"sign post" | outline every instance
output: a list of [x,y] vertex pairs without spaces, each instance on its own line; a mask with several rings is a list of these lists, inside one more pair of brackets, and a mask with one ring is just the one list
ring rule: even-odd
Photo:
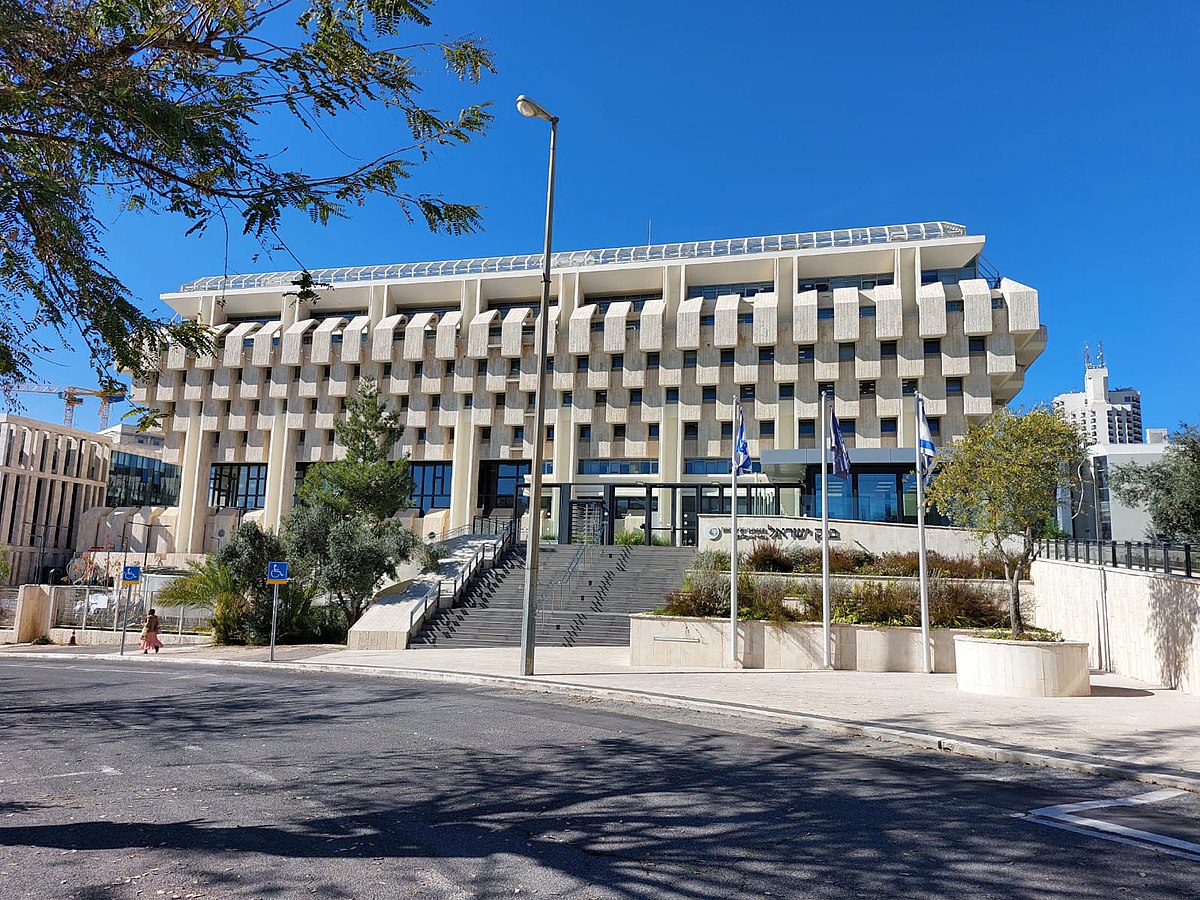
[[121,625],[121,632],[120,655],[124,655],[125,649],[129,607],[131,601],[133,585],[141,584],[141,567],[137,565],[125,565],[122,569],[122,584],[126,589],[126,595]]
[[270,661],[275,661],[275,653],[277,622],[280,594],[280,585],[288,583],[288,563],[284,561],[274,561],[268,563],[267,572],[267,583],[274,586],[270,644]]

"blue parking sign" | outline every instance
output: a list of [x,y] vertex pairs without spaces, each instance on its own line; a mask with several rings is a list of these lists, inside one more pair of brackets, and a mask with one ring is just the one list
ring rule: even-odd
[[289,564],[285,561],[273,561],[268,563],[267,572],[267,584],[280,584],[287,583],[289,578],[288,573]]
[[138,565],[125,565],[122,570],[122,584],[126,585],[139,584],[141,581],[141,567]]

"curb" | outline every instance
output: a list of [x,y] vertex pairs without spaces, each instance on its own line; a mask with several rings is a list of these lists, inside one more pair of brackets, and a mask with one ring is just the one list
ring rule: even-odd
[[[1029,750],[825,716],[721,701],[700,700],[627,688],[610,688],[553,680],[539,680],[539,676],[521,677],[420,669],[402,669],[320,663],[192,658],[159,655],[156,664],[203,665],[255,669],[281,670],[300,673],[345,674],[380,678],[403,679],[509,688],[547,694],[582,696],[781,723],[810,728],[832,734],[898,744],[922,750],[939,751],[970,758],[1070,771],[1087,775],[1170,787],[1200,794],[1200,776],[1119,764],[1096,757],[1082,757]],[[138,655],[76,654],[25,652],[11,655],[19,658],[83,660],[101,662],[138,661]]]

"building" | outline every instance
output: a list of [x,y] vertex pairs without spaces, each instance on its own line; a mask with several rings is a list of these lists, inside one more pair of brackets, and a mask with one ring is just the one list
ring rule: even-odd
[[12,569],[9,584],[64,579],[78,540],[77,527],[84,512],[105,505],[112,444],[96,434],[0,412],[0,549],[9,559]]
[[1072,490],[1069,505],[1064,495],[1058,510],[1059,528],[1077,540],[1127,541],[1138,542],[1152,537],[1151,519],[1145,509],[1124,504],[1109,491],[1109,475],[1115,467],[1132,464],[1143,465],[1159,461],[1167,447],[1167,429],[1147,429],[1143,435],[1140,392],[1132,388],[1109,389],[1109,373],[1101,343],[1097,358],[1093,363],[1089,349],[1085,348],[1085,385],[1083,391],[1060,394],[1054,398],[1054,406],[1078,428],[1087,445],[1088,460],[1079,474],[1079,488]]
[[1096,363],[1091,362],[1090,349],[1085,348],[1085,386],[1083,391],[1060,394],[1054,398],[1054,406],[1070,421],[1076,425],[1090,445],[1103,446],[1143,443],[1140,393],[1132,388],[1109,389],[1109,375],[1101,342]]
[[162,454],[165,443],[165,436],[158,432],[148,432],[128,424],[120,424],[103,430],[99,433],[108,436],[114,444],[107,490],[107,506],[114,508],[135,507],[172,507],[178,504],[181,475],[179,466],[163,461]]
[[583,528],[634,529],[644,525],[677,543],[694,543],[696,515],[729,508],[728,476],[735,399],[746,411],[751,451],[762,469],[740,503],[747,511],[799,514],[815,507],[819,393],[830,391],[856,470],[850,483],[839,482],[834,514],[899,522],[915,514],[913,394],[922,392],[933,427],[945,442],[1011,399],[1046,342],[1035,289],[989,272],[979,259],[986,239],[952,223],[933,223],[560,253],[553,260],[548,410],[544,423],[534,423],[541,256],[535,255],[313,271],[316,281],[333,285],[318,302],[296,305],[292,272],[202,279],[162,297],[179,315],[215,326],[216,353],[194,359],[178,346],[166,347],[157,376],[133,385],[133,399],[161,410],[166,436],[163,459],[182,468],[179,507],[171,511],[173,550],[197,552],[212,550],[234,509],[272,528],[284,517],[308,464],[336,457],[332,426],[360,378],[376,378],[407,426],[397,451],[411,457],[421,534],[469,526],[476,516],[510,516],[517,507],[535,439],[546,442],[545,532],[566,540]]

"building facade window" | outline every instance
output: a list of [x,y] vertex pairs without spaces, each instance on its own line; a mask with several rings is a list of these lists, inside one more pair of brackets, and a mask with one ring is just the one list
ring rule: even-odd
[[579,459],[577,471],[580,475],[646,475],[659,474],[659,462],[655,459],[645,459],[608,458],[604,459]]
[[946,378],[946,392],[947,396],[954,396],[963,394],[963,381],[961,377]]
[[265,498],[267,483],[267,464],[216,464],[210,468],[209,505],[218,508],[234,508],[244,510],[262,509],[265,505]]
[[880,345],[880,353],[881,359],[895,359],[897,356],[897,341],[883,341]]
[[447,462],[410,462],[409,471],[413,481],[412,504],[424,515],[433,509],[446,509],[450,507],[452,481],[452,464]]

